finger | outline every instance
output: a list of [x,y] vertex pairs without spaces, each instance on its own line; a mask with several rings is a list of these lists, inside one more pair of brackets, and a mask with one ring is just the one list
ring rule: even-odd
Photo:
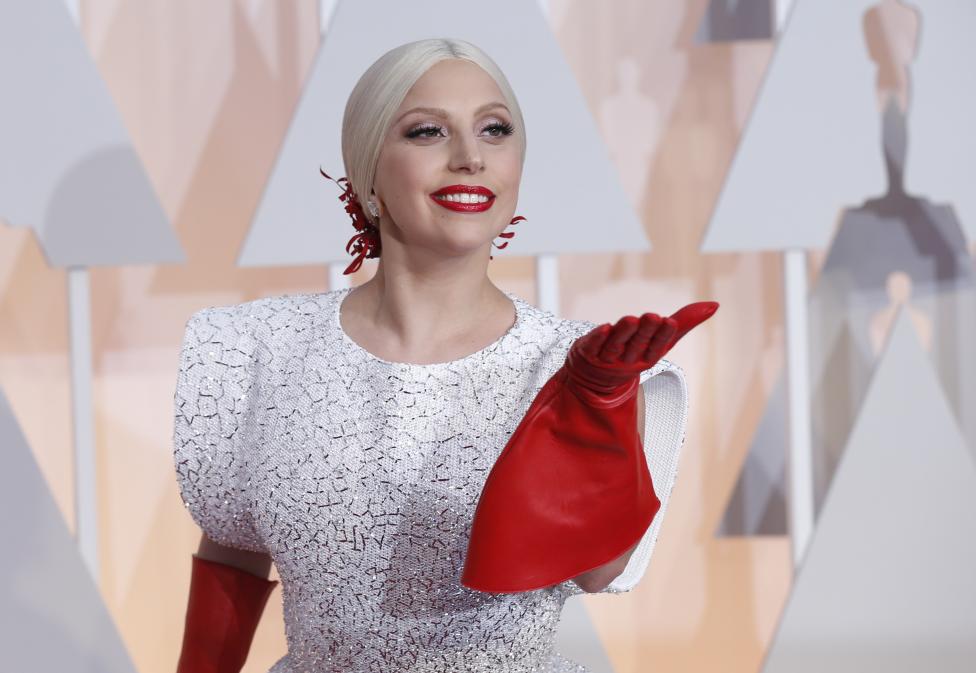
[[623,352],[628,341],[636,332],[638,328],[638,318],[630,314],[619,319],[608,336],[606,342],[599,353],[599,358],[603,361],[609,363],[619,361],[620,356]]
[[663,319],[662,323],[648,344],[644,357],[645,361],[657,361],[668,351],[675,341],[674,337],[678,328],[678,323],[673,317],[668,317]]
[[581,338],[580,343],[580,351],[587,357],[591,359],[595,359],[605,343],[611,331],[612,327],[609,323],[605,323],[595,328]]
[[662,317],[655,313],[644,313],[640,319],[639,327],[636,332],[627,344],[624,352],[620,359],[623,362],[632,363],[640,359],[646,350],[650,340],[658,329],[663,319]]

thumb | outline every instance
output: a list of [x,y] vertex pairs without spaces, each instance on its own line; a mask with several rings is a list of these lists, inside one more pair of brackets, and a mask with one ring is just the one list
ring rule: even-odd
[[712,316],[717,310],[719,306],[719,302],[710,301],[696,302],[683,307],[669,317],[677,322],[677,326],[672,343],[672,345],[683,337],[691,330]]

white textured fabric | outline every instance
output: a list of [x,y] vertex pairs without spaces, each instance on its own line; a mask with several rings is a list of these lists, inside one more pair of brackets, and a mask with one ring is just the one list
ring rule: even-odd
[[[386,362],[359,347],[341,329],[338,310],[350,287],[325,293],[280,296],[198,311],[187,322],[175,395],[174,459],[181,496],[189,512],[208,537],[223,545],[270,553],[281,578],[288,652],[270,671],[274,673],[454,673],[585,673],[586,669],[554,652],[553,642],[564,600],[583,591],[571,581],[522,594],[484,594],[459,585],[474,510],[488,472],[541,387],[560,367],[572,342],[597,324],[558,318],[508,293],[516,308],[516,322],[496,343],[453,362],[422,365]],[[623,573],[605,591],[630,591],[645,572],[673,485],[687,417],[687,393],[681,368],[664,359],[640,375],[645,395],[645,449],[661,507]]]

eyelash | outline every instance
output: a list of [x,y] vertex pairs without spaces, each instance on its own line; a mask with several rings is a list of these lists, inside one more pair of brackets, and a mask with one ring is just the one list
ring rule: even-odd
[[[443,127],[433,124],[424,124],[409,131],[405,137],[412,138],[423,137],[430,138],[436,136],[424,135],[428,131],[440,131]],[[514,126],[506,122],[494,122],[484,127],[482,131],[496,129],[502,133],[491,137],[498,137],[509,136],[514,133]]]

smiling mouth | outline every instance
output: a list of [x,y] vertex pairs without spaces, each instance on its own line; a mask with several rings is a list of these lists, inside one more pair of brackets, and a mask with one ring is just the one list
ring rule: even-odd
[[484,187],[461,185],[453,185],[434,192],[430,196],[440,206],[456,212],[482,212],[490,208],[495,199],[494,193]]

